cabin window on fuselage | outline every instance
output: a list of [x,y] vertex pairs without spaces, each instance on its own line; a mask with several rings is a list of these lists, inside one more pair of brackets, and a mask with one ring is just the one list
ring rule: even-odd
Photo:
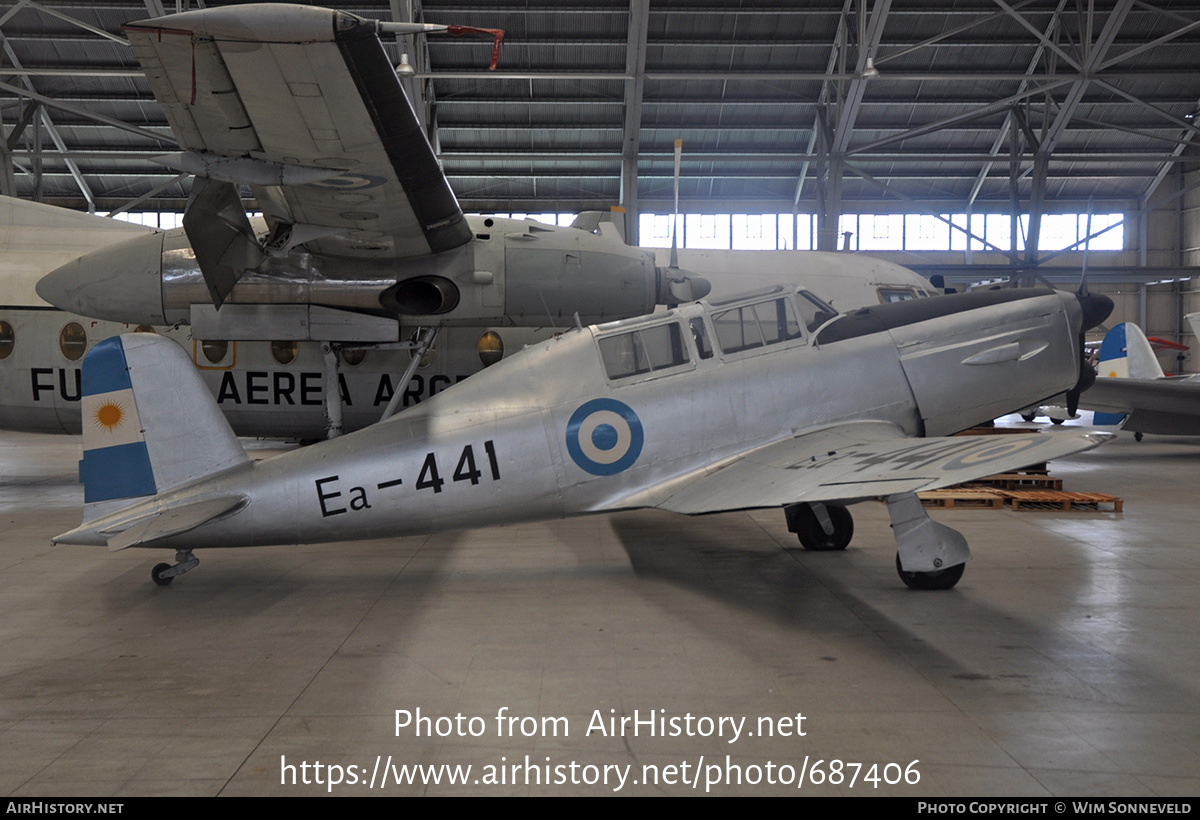
[[689,357],[678,322],[634,330],[599,340],[600,351],[608,377],[614,380],[668,369],[689,362]]
[[78,322],[70,322],[62,328],[59,338],[59,345],[61,353],[70,361],[77,361],[83,357],[87,347],[87,337],[84,329]]
[[220,340],[208,340],[199,342],[204,357],[209,363],[214,365],[218,364],[225,358],[228,351],[228,342]]
[[15,333],[11,324],[6,321],[0,321],[0,360],[7,359],[13,351],[15,343]]
[[802,333],[791,300],[787,298],[779,298],[712,314],[712,318],[718,341],[723,353],[729,354],[766,346],[801,337]]
[[298,342],[294,341],[273,341],[270,345],[270,349],[273,357],[279,364],[284,365],[291,364],[295,359],[298,353]]

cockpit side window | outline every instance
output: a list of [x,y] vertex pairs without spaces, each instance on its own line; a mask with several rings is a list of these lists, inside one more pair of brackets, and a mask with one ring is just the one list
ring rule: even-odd
[[598,342],[602,360],[609,379],[619,379],[668,369],[689,362],[689,356],[678,322],[671,322],[603,338]]
[[756,321],[749,307],[742,307],[713,314],[712,318],[718,342],[723,352],[728,353],[741,351],[763,346],[764,342]]
[[687,348],[683,340],[678,323],[674,322],[637,331],[641,334],[649,358],[651,370],[663,370],[689,361]]
[[719,345],[724,353],[729,354],[761,347],[800,337],[802,333],[791,299],[784,297],[744,306],[713,314],[712,318]]
[[791,301],[787,299],[778,299],[771,302],[766,302],[754,305],[754,312],[760,328],[767,344],[773,344],[800,336],[800,329]]
[[797,292],[797,298],[805,327],[810,333],[815,331],[826,322],[835,317],[838,313],[836,309],[806,291]]

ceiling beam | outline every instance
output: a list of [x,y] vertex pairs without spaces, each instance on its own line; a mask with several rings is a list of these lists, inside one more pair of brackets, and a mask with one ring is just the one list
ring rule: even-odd
[[649,12],[649,0],[631,0],[628,19],[626,51],[626,80],[624,86],[624,116],[622,140],[619,201],[625,212],[625,236],[628,243],[637,246],[639,239],[638,167],[644,89]]

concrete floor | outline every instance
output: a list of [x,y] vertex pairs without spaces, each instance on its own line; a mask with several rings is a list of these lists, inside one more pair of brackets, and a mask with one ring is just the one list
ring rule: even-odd
[[[795,793],[797,773],[808,759],[802,794],[974,796],[1200,796],[1200,552],[1197,548],[1200,439],[1123,436],[1105,448],[1051,465],[1068,490],[1106,492],[1125,498],[1124,514],[947,511],[934,516],[966,533],[976,556],[953,592],[912,593],[896,577],[885,507],[874,502],[853,507],[858,535],[848,551],[832,554],[797,551],[778,510],[690,519],[657,512],[636,512],[510,528],[316,547],[208,551],[198,569],[164,589],[151,584],[148,570],[168,553],[50,546],[49,537],[77,525],[82,492],[74,480],[79,442],[66,437],[2,434],[0,438],[0,793],[19,796],[248,795],[325,794],[331,763],[366,782],[378,765],[471,765],[467,785],[387,785],[382,794],[607,794],[628,765],[623,794],[703,794],[706,777],[742,776],[742,784],[713,786],[719,794]],[[680,737],[610,736],[586,731],[594,716],[633,715],[679,719]],[[463,735],[417,737],[412,726],[396,731],[395,711],[419,709],[422,717],[463,717]],[[508,717],[565,718],[566,736],[538,728],[536,736],[498,736],[496,714],[504,707]],[[698,718],[747,717],[741,738],[687,735],[689,713],[695,732],[709,727]],[[759,718],[790,734],[800,713],[805,736],[759,737]],[[338,795],[378,794],[362,783],[333,786]],[[526,755],[545,783],[548,764],[551,785],[527,785]],[[828,783],[833,759],[842,761],[843,782]],[[660,784],[645,785],[643,767],[658,767]]]

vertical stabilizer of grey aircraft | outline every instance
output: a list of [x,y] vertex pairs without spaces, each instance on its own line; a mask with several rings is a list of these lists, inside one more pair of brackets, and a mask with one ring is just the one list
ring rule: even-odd
[[249,459],[213,403],[189,358],[172,342],[148,333],[106,339],[89,353],[83,368],[85,507],[81,526],[54,539],[59,543],[174,549],[177,564],[157,564],[151,575],[161,585],[196,566],[196,548],[309,543],[392,536],[647,507],[692,514],[781,506],[802,545],[814,549],[844,549],[854,529],[847,502],[886,498],[898,549],[897,567],[904,582],[914,588],[949,588],[957,582],[970,555],[963,535],[928,518],[915,493],[1091,448],[1109,436],[1068,432],[1001,437],[947,437],[954,432],[1073,388],[1084,378],[1079,335],[1112,309],[1107,297],[1031,289],[980,292],[871,307],[842,315],[807,291],[780,286],[734,298],[696,302],[658,314],[578,329],[532,346],[427,401],[356,433],[258,462]]

